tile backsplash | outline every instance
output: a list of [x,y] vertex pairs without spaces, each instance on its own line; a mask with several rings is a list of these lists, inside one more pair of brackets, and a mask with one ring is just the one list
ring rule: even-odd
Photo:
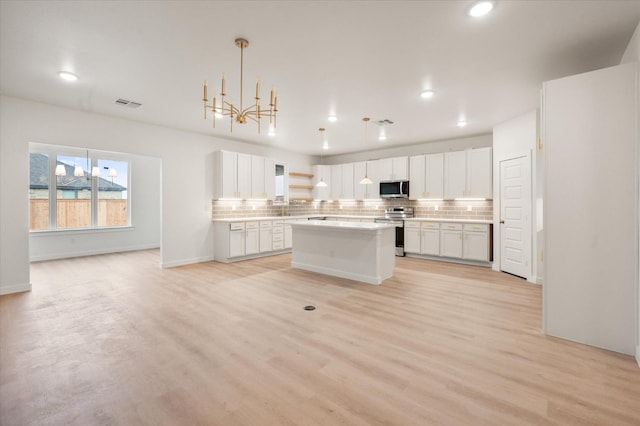
[[281,204],[276,204],[272,201],[234,201],[226,200],[222,201],[214,200],[212,204],[212,219],[227,218],[308,215],[342,215],[365,216],[383,216],[385,208],[398,206],[413,207],[415,217],[456,219],[493,220],[493,200],[471,201],[416,201],[405,199],[397,199],[395,200],[383,200],[320,202],[293,202]]

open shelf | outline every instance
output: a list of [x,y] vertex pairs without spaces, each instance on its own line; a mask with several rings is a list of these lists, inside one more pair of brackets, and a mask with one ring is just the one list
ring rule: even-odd
[[296,184],[292,185],[289,185],[289,188],[294,189],[306,189],[310,190],[314,188],[313,187],[312,185],[303,185]]
[[291,172],[290,171],[289,176],[300,177],[312,178],[315,176],[312,174],[297,172]]

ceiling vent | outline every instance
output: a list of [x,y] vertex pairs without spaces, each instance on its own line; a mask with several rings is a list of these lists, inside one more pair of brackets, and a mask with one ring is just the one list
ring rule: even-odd
[[373,123],[379,126],[384,126],[394,124],[394,123],[392,120],[388,119],[383,119],[379,120],[373,121],[375,122]]
[[117,105],[124,106],[131,108],[137,108],[141,106],[142,106],[142,104],[137,102],[130,101],[125,99],[120,98],[115,101],[116,106]]

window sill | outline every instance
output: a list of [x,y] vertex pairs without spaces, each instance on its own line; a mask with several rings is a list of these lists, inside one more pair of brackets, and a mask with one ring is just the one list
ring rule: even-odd
[[62,236],[67,235],[90,234],[100,234],[108,232],[127,232],[132,231],[136,228],[133,226],[119,226],[115,227],[84,228],[64,229],[56,229],[34,230],[29,231],[30,236]]

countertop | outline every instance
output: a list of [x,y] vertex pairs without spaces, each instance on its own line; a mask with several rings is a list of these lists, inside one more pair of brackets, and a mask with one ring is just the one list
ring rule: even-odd
[[[316,217],[326,217],[352,219],[372,219],[383,216],[383,211],[381,214],[377,216],[333,215],[334,214],[325,215],[321,214],[311,215],[283,216],[255,217],[223,218],[212,219],[213,222],[231,223],[236,222],[240,222],[284,220],[284,221],[293,220],[305,220]],[[471,219],[459,219],[437,218],[416,217],[403,220],[409,221],[432,222],[462,223],[479,224],[493,224],[493,220]],[[336,221],[327,221],[329,222],[336,223]],[[352,223],[359,223],[357,222],[349,222]]]
[[390,228],[395,228],[395,225],[386,223],[351,222],[345,221],[337,221],[315,220],[309,220],[305,222],[296,222],[292,223],[292,227],[297,228],[301,228],[332,229],[343,229],[363,231],[373,231]]

